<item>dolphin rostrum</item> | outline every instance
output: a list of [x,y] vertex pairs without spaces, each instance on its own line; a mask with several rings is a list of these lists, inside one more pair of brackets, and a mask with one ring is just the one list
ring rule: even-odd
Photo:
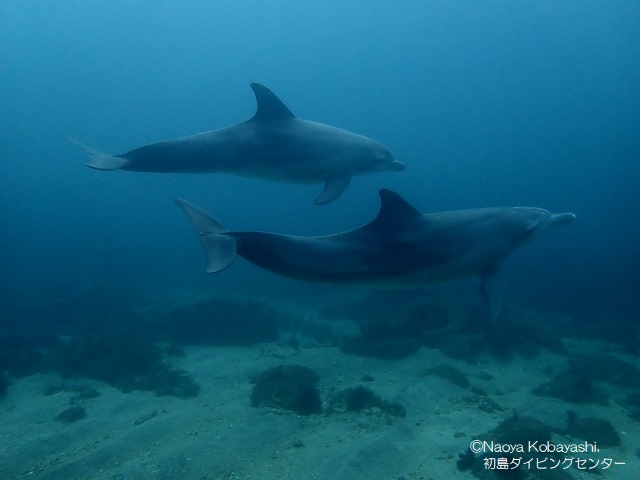
[[220,129],[143,146],[119,155],[108,155],[68,137],[70,141],[82,147],[92,157],[85,165],[100,170],[121,170],[172,173],[225,173],[262,179],[294,183],[324,183],[324,190],[313,202],[318,205],[330,203],[341,195],[347,187],[353,175],[385,171],[401,171],[405,169],[404,164],[395,160],[391,151],[375,140],[331,126],[296,118],[283,102],[269,89],[259,83],[251,83],[257,102],[257,111],[252,118],[240,124]]
[[395,192],[383,188],[379,193],[381,204],[378,216],[368,224],[350,231],[331,235],[311,237],[293,236],[262,232],[230,232],[209,214],[183,199],[175,199],[195,226],[208,259],[207,272],[213,273],[225,270],[238,254],[259,267],[284,276],[306,281],[377,288],[414,288],[433,283],[474,275],[481,276],[481,292],[489,306],[491,318],[494,322],[501,316],[504,304],[504,285],[499,267],[501,262],[515,249],[549,228],[570,223],[576,216],[572,213],[553,214],[544,209],[528,207],[485,208],[422,214]]

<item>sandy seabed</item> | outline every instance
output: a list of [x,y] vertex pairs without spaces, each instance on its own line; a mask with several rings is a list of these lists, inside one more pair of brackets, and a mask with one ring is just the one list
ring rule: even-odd
[[[53,374],[41,374],[12,381],[7,395],[0,400],[0,479],[94,479],[115,480],[154,479],[210,480],[227,479],[429,479],[474,478],[469,471],[462,472],[455,466],[460,454],[466,451],[471,441],[490,431],[513,414],[531,416],[553,427],[566,425],[568,408],[583,416],[597,416],[609,420],[621,436],[621,445],[590,455],[626,463],[601,472],[604,479],[633,480],[640,478],[640,427],[612,400],[607,407],[593,404],[567,404],[559,400],[531,395],[531,390],[565,367],[567,358],[544,351],[535,360],[518,358],[503,364],[488,356],[473,364],[445,357],[441,352],[423,347],[413,356],[399,360],[382,360],[343,354],[335,347],[292,348],[268,343],[250,347],[188,347],[184,356],[171,358],[172,364],[188,370],[202,389],[199,395],[188,400],[137,391],[126,393],[102,383],[83,378],[63,379]],[[344,388],[365,385],[385,400],[401,403],[406,409],[406,418],[391,417],[376,409],[304,416],[289,412],[251,406],[251,377],[267,368],[284,364],[300,364],[314,369],[320,376],[319,388],[323,399]],[[473,386],[487,392],[490,399],[502,407],[502,412],[482,408],[478,396],[442,377],[424,374],[431,366],[448,364],[464,371]],[[77,393],[68,390],[46,395],[46,386],[53,384],[83,384],[101,391],[100,397],[76,401]],[[87,417],[72,423],[61,423],[55,417],[76,402],[85,408]],[[576,341],[566,345],[570,352],[583,352],[600,348],[593,342]],[[596,478],[573,467],[570,472],[574,478]],[[554,437],[554,441],[566,443],[583,441]],[[362,383],[365,375],[373,377],[373,381]]]

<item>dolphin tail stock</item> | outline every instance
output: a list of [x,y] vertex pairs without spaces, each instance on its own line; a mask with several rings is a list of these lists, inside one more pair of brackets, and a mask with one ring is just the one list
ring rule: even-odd
[[207,273],[217,273],[227,268],[233,261],[236,256],[236,240],[233,236],[227,235],[228,230],[224,226],[208,213],[195,205],[183,199],[175,198],[176,202],[191,221],[199,235],[200,241],[205,251],[207,258]]
[[66,139],[72,143],[77,145],[83,149],[90,157],[89,161],[84,164],[91,168],[99,170],[113,170],[120,169],[129,162],[126,158],[110,155],[88,146],[69,136],[65,136]]

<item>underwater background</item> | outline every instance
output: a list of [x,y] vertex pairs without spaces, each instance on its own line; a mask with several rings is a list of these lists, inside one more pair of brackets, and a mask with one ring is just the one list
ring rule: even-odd
[[[171,199],[181,195],[211,212],[231,230],[263,230],[301,235],[334,233],[367,223],[378,210],[377,188],[395,189],[423,212],[490,206],[528,205],[577,213],[578,222],[526,247],[507,262],[511,296],[567,308],[612,310],[631,317],[637,313],[640,278],[640,228],[637,220],[640,132],[640,9],[635,2],[366,2],[248,2],[32,2],[4,2],[0,8],[1,102],[1,196],[3,234],[0,239],[3,291],[41,292],[43,288],[72,289],[87,283],[125,290],[139,283],[225,285],[263,274],[238,265],[216,278],[202,274],[202,256],[188,224]],[[408,166],[405,173],[357,177],[340,201],[318,209],[310,203],[321,186],[279,184],[222,175],[164,175],[126,172],[96,172],[83,166],[84,154],[62,137],[68,134],[108,152],[119,153],[140,145],[235,124],[253,116],[255,101],[248,83],[255,81],[270,87],[297,116],[341,127],[382,141]]]
[[[532,312],[547,332],[614,341],[636,358],[640,349],[640,188],[640,4],[632,1],[370,1],[123,1],[2,1],[0,9],[0,366],[2,390],[11,394],[11,380],[52,368],[73,376],[75,353],[63,352],[54,362],[42,358],[48,349],[64,349],[59,338],[91,338],[122,331],[115,352],[138,334],[153,341],[187,344],[177,320],[189,293],[184,293],[180,304],[171,305],[172,291],[266,299],[331,310],[337,316],[360,318],[370,312],[388,315],[422,295],[462,305],[479,330],[487,320],[475,278],[407,293],[373,293],[295,282],[263,271],[239,258],[224,273],[206,275],[204,255],[191,226],[172,199],[181,196],[210,212],[230,230],[275,232],[296,235],[324,235],[352,229],[369,222],[379,209],[378,188],[394,189],[422,212],[498,206],[532,206],[578,215],[575,223],[545,235],[514,253],[503,265],[509,290],[506,329],[518,324],[518,311]],[[340,199],[321,208],[311,203],[323,186],[283,184],[217,174],[193,175],[95,171],[84,166],[86,155],[63,137],[67,134],[108,153],[121,153],[146,144],[240,123],[256,111],[251,81],[267,85],[299,118],[322,122],[374,138],[389,147],[407,171],[355,177]],[[249,314],[266,306],[236,305],[248,336],[221,340],[225,344],[274,341],[278,333]],[[554,314],[571,318],[557,332]],[[142,387],[115,379],[112,383],[126,390]],[[113,381],[110,371],[92,376]],[[162,318],[160,328],[146,311]]]

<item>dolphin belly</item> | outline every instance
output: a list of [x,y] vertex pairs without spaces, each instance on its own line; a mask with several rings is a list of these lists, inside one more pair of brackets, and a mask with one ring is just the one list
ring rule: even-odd
[[468,265],[441,255],[435,255],[431,252],[421,253],[409,248],[401,242],[378,244],[374,241],[364,241],[360,238],[341,235],[333,235],[322,237],[299,237],[261,232],[228,232],[237,240],[237,254],[257,266],[280,275],[304,281],[329,284],[340,284],[360,287],[397,289],[418,287],[480,273],[481,269],[473,265]]

